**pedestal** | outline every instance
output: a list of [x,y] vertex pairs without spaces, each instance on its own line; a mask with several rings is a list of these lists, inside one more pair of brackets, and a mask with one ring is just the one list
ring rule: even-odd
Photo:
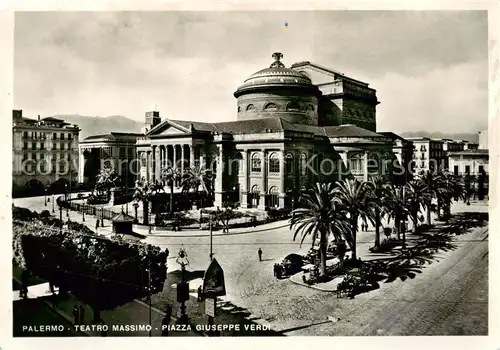
[[223,192],[215,192],[215,195],[214,206],[221,208],[222,208],[223,198]]
[[263,210],[265,210],[266,206],[265,199],[265,194],[261,193],[260,195],[259,206],[258,204],[258,209]]
[[241,198],[240,207],[245,209],[248,208],[248,193],[246,192],[242,192],[241,194]]
[[279,208],[285,208],[285,194],[283,193],[282,192],[279,196]]

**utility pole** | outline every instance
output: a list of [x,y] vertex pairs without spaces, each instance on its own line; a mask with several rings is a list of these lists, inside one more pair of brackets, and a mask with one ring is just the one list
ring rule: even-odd
[[148,247],[148,292],[149,312],[149,323],[150,327],[149,332],[149,337],[153,336],[152,335],[151,331],[152,321],[152,317],[151,310],[152,312],[151,289],[151,259],[149,249]]
[[210,238],[210,254],[209,256],[211,261],[213,258],[213,237],[212,220],[212,213],[209,213],[209,220]]

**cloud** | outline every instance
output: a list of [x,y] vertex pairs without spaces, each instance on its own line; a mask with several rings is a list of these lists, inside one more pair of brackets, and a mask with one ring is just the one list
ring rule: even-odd
[[16,12],[15,39],[15,106],[33,114],[77,113],[87,115],[123,115],[139,120],[143,119],[144,112],[158,104],[162,115],[178,119],[221,121],[236,119],[236,101],[232,94],[245,78],[271,63],[271,54],[276,51],[284,52],[284,64],[308,60],[345,73],[357,79],[369,82],[378,92],[382,104],[378,107],[379,125],[386,129],[404,131],[408,127],[432,131],[437,128],[453,126],[467,132],[478,120],[486,120],[487,13],[482,11],[318,11],[172,12]]

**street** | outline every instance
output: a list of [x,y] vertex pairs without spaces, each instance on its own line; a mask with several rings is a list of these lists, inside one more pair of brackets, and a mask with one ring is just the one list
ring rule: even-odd
[[[290,335],[438,335],[487,334],[488,324],[488,231],[486,226],[456,237],[456,250],[438,253],[438,258],[428,265],[413,279],[382,284],[380,289],[359,295],[353,300],[336,298],[335,293],[327,293],[295,284],[288,279],[280,280],[274,279],[272,265],[290,253],[305,253],[310,247],[310,240],[306,239],[301,249],[298,242],[293,242],[293,234],[288,227],[242,234],[213,235],[213,249],[216,258],[224,270],[227,294],[224,299],[250,312],[252,318],[259,318],[275,330]],[[146,242],[170,250],[169,273],[180,268],[174,261],[179,248],[183,245],[187,252],[190,271],[204,271],[209,265],[210,237],[189,237],[189,234],[201,234],[197,231],[181,231],[186,237],[148,236]],[[358,254],[364,260],[370,259],[369,247],[373,246],[374,233],[371,227],[368,232],[358,232]],[[453,212],[487,212],[488,207],[479,203],[469,206],[459,203],[453,206]],[[16,206],[24,206],[27,199],[14,200]],[[257,251],[260,247],[263,251],[263,261],[259,262]],[[30,199],[30,209],[37,210],[34,199]],[[71,219],[76,221],[82,216],[72,212]],[[335,319],[336,323],[326,322],[328,317]]]

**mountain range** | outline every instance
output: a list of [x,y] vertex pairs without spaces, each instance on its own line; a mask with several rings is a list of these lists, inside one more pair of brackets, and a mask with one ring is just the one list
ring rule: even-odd
[[[140,133],[143,125],[142,123],[126,117],[124,116],[116,115],[104,117],[89,116],[85,116],[74,114],[60,114],[52,116],[54,117],[79,126],[81,130],[80,135],[80,140],[82,140],[88,136],[98,134],[103,134],[111,132],[123,132]],[[457,133],[430,132],[426,131],[408,131],[399,133],[403,137],[416,137],[443,138],[461,140],[467,140],[473,142],[478,142],[478,134],[469,132]]]
[[80,140],[82,140],[88,136],[99,134],[105,134],[111,132],[120,132],[141,133],[142,123],[136,121],[123,116],[116,115],[104,117],[86,116],[71,114],[59,114],[52,117],[61,119],[69,123],[78,125],[81,130],[80,133]]

